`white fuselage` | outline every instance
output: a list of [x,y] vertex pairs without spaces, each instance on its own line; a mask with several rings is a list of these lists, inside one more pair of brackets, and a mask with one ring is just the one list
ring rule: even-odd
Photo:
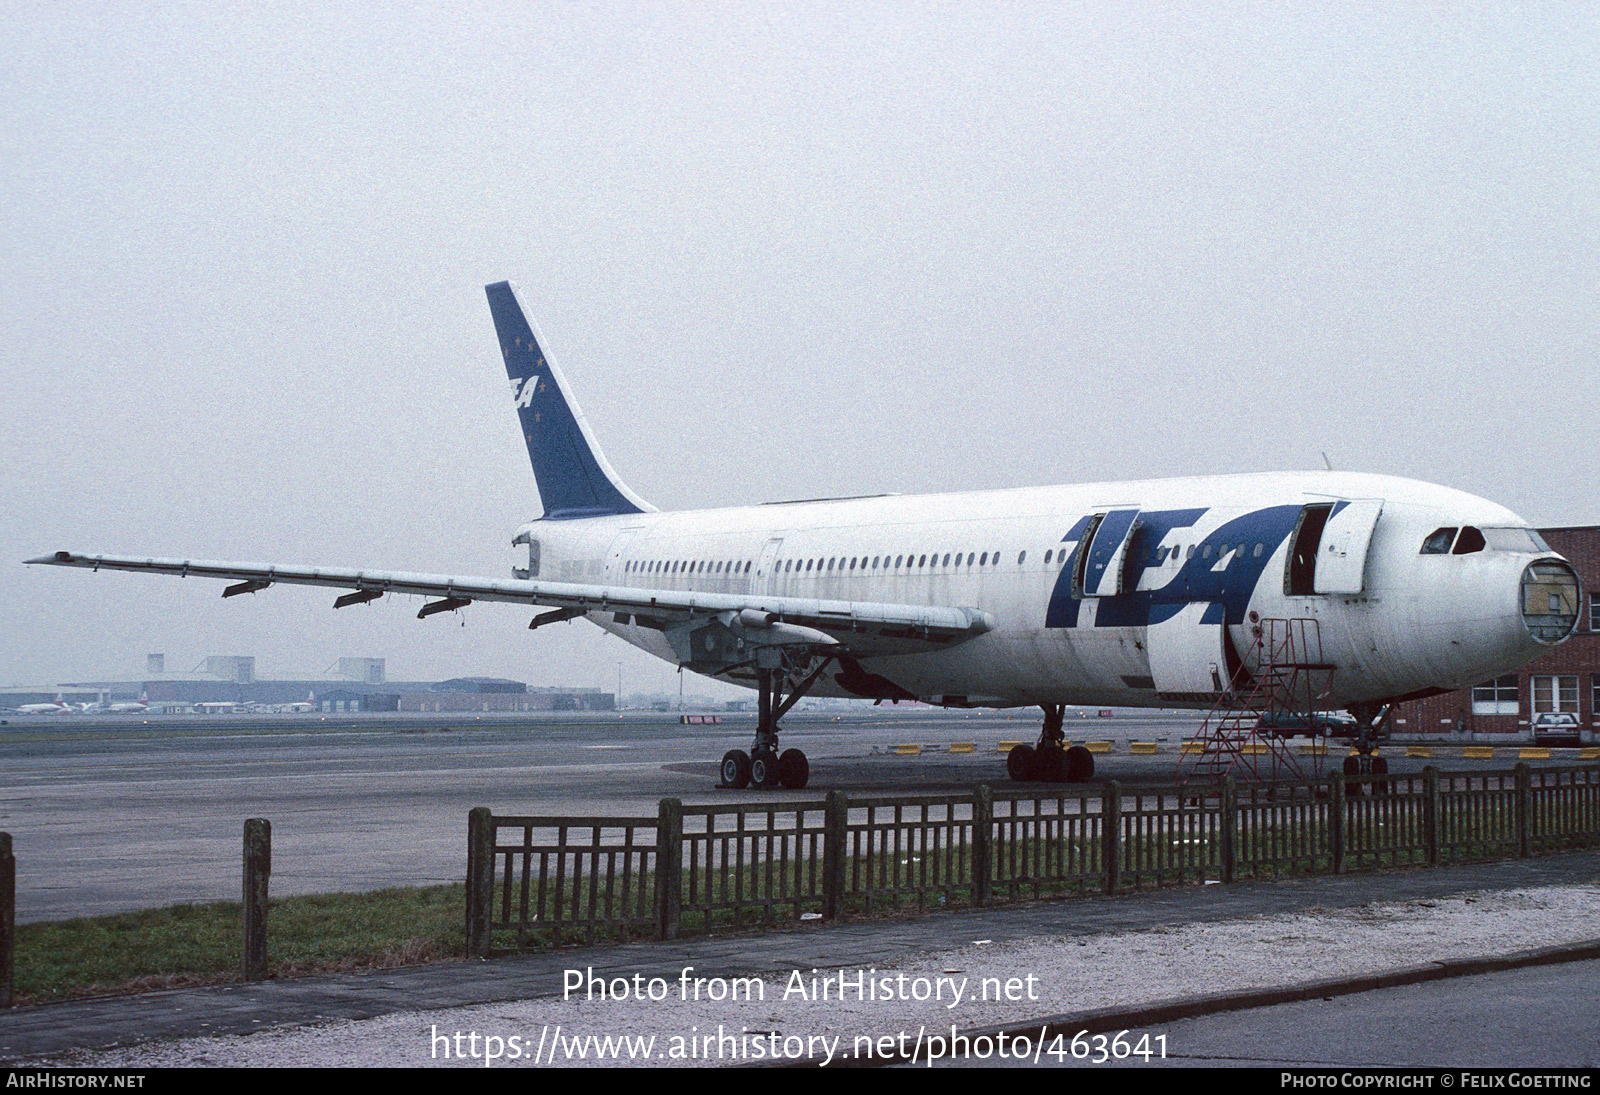
[[[1226,660],[1218,648],[1246,651],[1258,619],[1314,619],[1323,660],[1338,667],[1318,705],[1329,708],[1462,687],[1520,667],[1546,648],[1524,624],[1524,574],[1532,561],[1560,558],[1537,547],[1423,554],[1423,540],[1440,528],[1525,529],[1527,524],[1505,508],[1463,492],[1393,477],[1339,473],[1272,473],[919,496],[890,496],[528,523],[517,540],[530,543],[536,578],[620,586],[962,607],[987,613],[991,631],[945,650],[859,660],[860,668],[930,702],[998,706],[1047,703],[1207,706],[1207,664]],[[1305,507],[1329,503],[1373,514],[1351,547],[1335,536],[1309,542],[1327,576],[1343,566],[1343,593],[1292,589],[1289,571]],[[1116,547],[1110,534],[1097,542],[1091,518],[1135,512],[1127,539],[1096,596],[1088,594],[1093,574],[1073,579],[1087,525],[1089,560]],[[669,661],[678,661],[661,632],[596,611],[588,618],[629,642]],[[819,694],[852,695],[831,675],[815,688]]]

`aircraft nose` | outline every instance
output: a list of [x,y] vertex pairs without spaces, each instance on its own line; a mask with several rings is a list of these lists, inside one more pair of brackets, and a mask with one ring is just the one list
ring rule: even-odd
[[1575,570],[1562,559],[1546,558],[1529,563],[1522,572],[1520,601],[1522,621],[1530,636],[1539,644],[1553,646],[1565,641],[1576,629],[1581,601],[1581,585]]

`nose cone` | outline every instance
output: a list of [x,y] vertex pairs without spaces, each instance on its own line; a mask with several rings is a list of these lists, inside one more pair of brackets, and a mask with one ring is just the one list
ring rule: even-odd
[[1419,556],[1418,594],[1409,620],[1403,613],[1391,614],[1392,628],[1385,634],[1378,634],[1355,652],[1364,671],[1375,677],[1390,674],[1385,683],[1393,696],[1421,690],[1464,688],[1521,669],[1567,639],[1577,627],[1582,585],[1574,568],[1558,556],[1534,552],[1484,551],[1462,556]]
[[1554,646],[1566,640],[1576,629],[1581,601],[1581,586],[1575,570],[1563,560],[1547,558],[1532,562],[1524,569],[1521,580],[1521,614],[1524,627],[1535,642],[1545,646]]

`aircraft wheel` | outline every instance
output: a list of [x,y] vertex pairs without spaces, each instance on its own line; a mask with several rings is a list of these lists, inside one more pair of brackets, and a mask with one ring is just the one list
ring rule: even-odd
[[1067,781],[1077,783],[1086,782],[1093,778],[1094,771],[1094,757],[1085,746],[1077,745],[1065,751],[1066,777]]
[[750,763],[750,784],[759,789],[768,789],[778,786],[778,765],[775,751],[769,748],[762,748],[755,751]]
[[789,749],[780,754],[777,761],[777,777],[779,782],[785,789],[794,790],[804,789],[809,781],[809,765],[805,754],[800,749]]
[[1034,779],[1034,750],[1029,745],[1017,745],[1008,753],[1006,764],[1008,774],[1013,781],[1024,782]]
[[1039,747],[1035,752],[1033,766],[1035,779],[1046,782],[1061,782],[1066,778],[1067,760],[1065,753],[1060,747],[1053,745]]
[[[1343,773],[1347,776],[1360,775],[1360,756],[1347,756],[1343,762]],[[1347,798],[1358,796],[1361,791],[1361,784],[1354,782],[1345,782],[1345,794]]]
[[728,752],[723,757],[720,770],[723,788],[742,789],[750,784],[752,765],[751,758],[744,751],[735,749]]
[[[1387,757],[1374,755],[1371,759],[1371,771],[1374,776],[1386,775],[1388,771]],[[1386,795],[1390,789],[1387,781],[1377,781],[1372,786],[1372,793],[1376,795]]]

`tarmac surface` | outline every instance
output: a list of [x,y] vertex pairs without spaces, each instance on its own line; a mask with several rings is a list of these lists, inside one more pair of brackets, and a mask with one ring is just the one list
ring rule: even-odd
[[1600,1012],[1592,998],[1600,981],[1600,962],[1587,960],[1386,989],[1325,1000],[1307,1001],[1186,1020],[1164,1028],[1174,1051],[1156,1065],[1255,1066],[1311,1068],[1392,1067],[1512,1068],[1593,1068],[1600,1063]]
[[1136,1013],[1121,1017],[1133,1030],[1111,1029],[1102,1037],[1047,1034],[1044,1039],[1032,1038],[1042,1052],[1001,1054],[993,1038],[957,1058],[910,1061],[894,1067],[1056,1067],[1099,1068],[1241,1067],[1328,1070],[1365,1069],[1593,1069],[1600,1061],[1600,1011],[1591,1002],[1595,985],[1600,982],[1600,962],[1593,959],[1544,964],[1324,996],[1258,1007],[1223,1010],[1159,1024],[1144,1023]]
[[[0,730],[0,830],[12,832],[16,855],[19,923],[180,903],[238,899],[241,825],[252,816],[273,822],[275,896],[460,881],[464,873],[467,812],[480,804],[500,813],[595,814],[654,817],[660,797],[677,796],[687,803],[726,801],[730,793],[714,790],[717,762],[729,748],[748,748],[755,716],[730,714],[721,725],[682,725],[673,713],[575,713],[528,716],[246,716],[10,718]],[[866,711],[793,713],[785,720],[784,745],[803,748],[812,760],[812,784],[803,792],[742,792],[775,800],[819,797],[836,788],[858,793],[938,793],[1007,782],[999,742],[1035,739],[1038,719],[1026,712],[981,713],[883,707]],[[1171,782],[1180,744],[1196,727],[1196,717],[1158,713],[1068,720],[1069,739],[1112,741],[1113,753],[1099,757],[1096,777],[1133,785]],[[1440,767],[1476,770],[1510,767],[1515,757],[1505,750],[1496,761],[1435,760]],[[893,745],[922,743],[941,750],[918,756],[892,755]],[[1430,761],[1406,759],[1390,748],[1392,771],[1418,770]],[[1133,740],[1158,743],[1157,756],[1129,756],[1126,745]],[[972,742],[972,754],[949,754],[954,742]]]

